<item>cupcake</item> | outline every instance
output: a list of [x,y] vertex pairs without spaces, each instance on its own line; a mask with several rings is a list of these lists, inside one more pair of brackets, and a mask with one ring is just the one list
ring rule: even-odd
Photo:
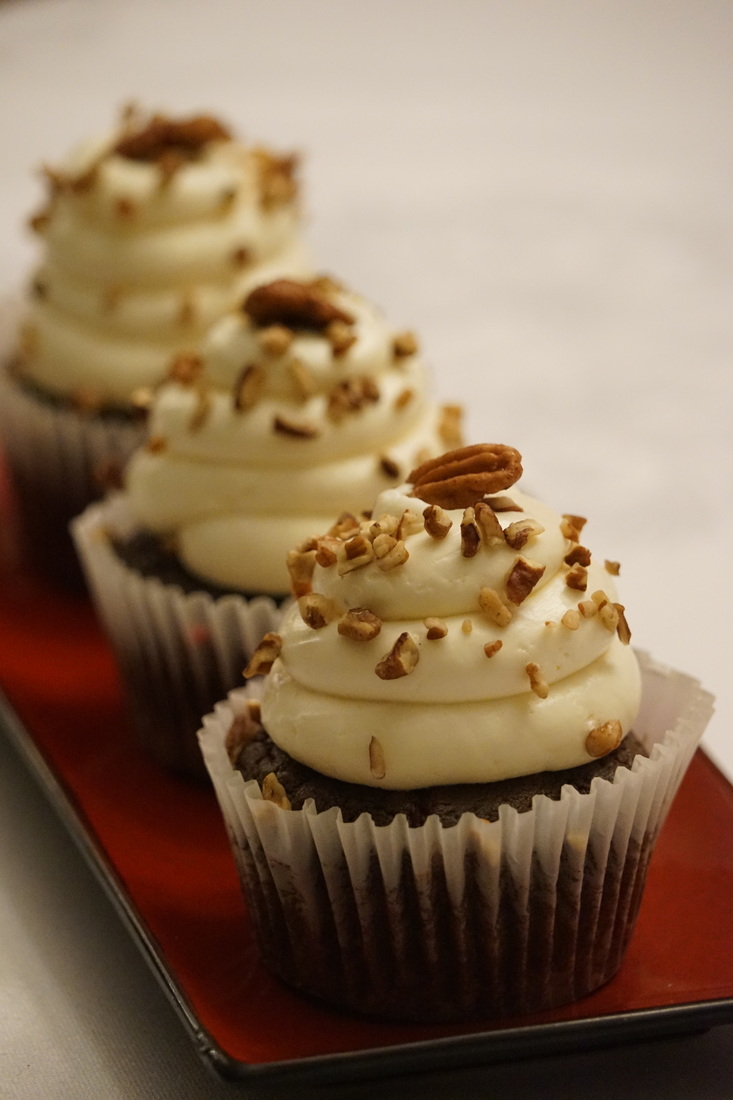
[[204,332],[256,282],[282,273],[301,274],[309,269],[301,240],[295,157],[241,144],[222,123],[208,115],[177,119],[126,110],[112,133],[75,151],[60,168],[46,168],[47,202],[31,223],[43,242],[43,255],[33,276],[20,322],[16,353],[3,364],[0,376],[0,426],[29,553],[44,570],[59,579],[73,579],[77,568],[67,532],[68,522],[103,491],[144,436],[144,416],[152,388],[162,382],[173,354],[195,350]]
[[451,452],[412,471],[406,484],[381,492],[369,517],[343,519],[322,536],[299,545],[299,572],[311,581],[256,650],[246,675],[266,677],[232,693],[205,721],[199,739],[231,839],[257,941],[267,965],[286,983],[341,1007],[383,1018],[426,1022],[521,1014],[553,1007],[586,995],[613,977],[623,960],[641,900],[649,859],[669,805],[709,717],[709,699],[691,679],[661,668],[631,649],[629,625],[615,589],[618,564],[592,556],[582,537],[584,518],[557,512],[519,489],[520,455],[510,447],[481,445]]
[[394,330],[372,304],[331,279],[277,279],[251,289],[239,307],[215,324],[196,355],[175,358],[167,383],[158,389],[149,417],[149,438],[128,463],[124,492],[88,509],[73,528],[93,594],[118,654],[145,742],[165,764],[203,771],[196,735],[202,716],[241,681],[241,673],[265,630],[275,629],[293,583],[298,592],[309,586],[301,555],[288,550],[329,526],[334,514],[364,510],[382,489],[400,482],[420,456],[440,454],[459,431],[459,410],[439,407],[430,395],[429,378],[414,335]]

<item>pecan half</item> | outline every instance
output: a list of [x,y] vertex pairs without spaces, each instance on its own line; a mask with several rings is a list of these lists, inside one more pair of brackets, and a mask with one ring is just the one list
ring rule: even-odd
[[465,508],[474,504],[486,495],[502,491],[515,483],[522,474],[521,457],[514,448],[498,444],[479,444],[450,451],[440,457],[424,463],[411,472],[408,479],[413,484],[412,495],[447,509]]
[[335,320],[351,325],[355,320],[350,314],[333,303],[321,289],[309,282],[281,278],[254,288],[246,297],[242,306],[243,311],[259,326],[278,324],[294,329],[322,332]]

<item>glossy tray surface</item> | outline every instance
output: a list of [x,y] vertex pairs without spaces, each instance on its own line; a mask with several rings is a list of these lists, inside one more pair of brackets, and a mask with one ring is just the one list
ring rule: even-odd
[[696,754],[657,846],[635,934],[621,973],[603,989],[573,1005],[529,1018],[456,1026],[409,1026],[377,1023],[334,1011],[291,992],[267,974],[256,954],[223,827],[212,790],[163,773],[140,752],[128,724],[114,662],[87,600],[64,595],[24,570],[16,561],[6,523],[0,536],[0,684],[7,700],[0,707],[0,727],[15,741],[54,800],[64,821],[118,906],[140,946],[172,998],[201,1053],[221,1071],[233,1076],[312,1080],[342,1079],[433,1065],[464,1064],[710,1026],[733,1018],[733,789],[702,751]]

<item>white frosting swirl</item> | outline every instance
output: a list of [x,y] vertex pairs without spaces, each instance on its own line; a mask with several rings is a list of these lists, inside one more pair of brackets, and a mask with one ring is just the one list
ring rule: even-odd
[[205,143],[196,158],[180,166],[164,183],[159,163],[122,156],[114,148],[130,126],[124,123],[103,140],[88,143],[73,153],[53,177],[57,182],[46,210],[36,223],[45,243],[45,254],[33,282],[35,294],[29,306],[24,367],[27,377],[50,392],[70,398],[80,391],[104,405],[128,407],[134,390],[160,383],[174,354],[195,348],[209,326],[240,300],[253,283],[282,274],[304,274],[310,267],[299,234],[299,212],[295,196],[268,202],[263,189],[269,154],[225,137]]
[[[613,721],[625,735],[639,710],[640,679],[635,655],[616,628],[615,585],[604,564],[590,560],[585,592],[567,585],[570,566],[563,560],[575,544],[563,535],[561,516],[515,487],[508,493],[519,509],[497,513],[502,527],[530,517],[541,525],[520,552],[508,545],[482,545],[473,558],[462,555],[460,527],[464,509],[448,512],[453,527],[441,541],[421,529],[404,539],[408,560],[384,572],[375,560],[342,575],[338,565],[316,566],[312,586],[333,610],[326,626],[308,626],[295,603],[282,622],[282,651],[267,679],[262,720],[272,739],[292,756],[322,773],[351,782],[402,790],[438,784],[481,782],[580,765],[592,759],[585,741],[591,731]],[[411,639],[418,658],[409,674],[383,680],[374,670],[403,633]],[[519,553],[544,571],[532,591],[516,606],[507,598],[505,584]],[[338,624],[343,611],[365,607],[382,621],[379,633],[368,642],[340,634]],[[380,494],[372,515],[400,516],[408,509],[421,515],[426,505],[403,487]],[[511,622],[501,626],[479,606],[480,591],[492,589],[511,612]],[[426,619],[439,618],[446,635],[429,641]],[[383,769],[374,765],[374,737]]]
[[[150,446],[134,455],[127,471],[127,488],[134,513],[143,526],[174,537],[179,556],[191,571],[204,578],[234,589],[286,594],[290,586],[285,562],[288,549],[329,526],[334,515],[346,510],[358,513],[367,507],[384,487],[404,478],[423,453],[441,453],[441,411],[430,398],[426,368],[419,354],[395,355],[395,332],[375,308],[357,295],[329,284],[328,299],[351,317],[352,346],[336,351],[326,333],[293,327],[289,346],[281,352],[268,351],[262,341],[264,329],[239,309],[214,326],[201,348],[202,375],[195,384],[169,383],[159,390],[149,419]],[[244,366],[260,372],[261,389],[250,408],[238,408],[234,398]],[[334,400],[345,386],[353,386],[357,397],[351,410],[334,409]]]

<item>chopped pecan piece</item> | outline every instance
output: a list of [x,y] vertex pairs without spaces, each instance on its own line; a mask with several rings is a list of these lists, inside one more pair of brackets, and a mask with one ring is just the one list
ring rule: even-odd
[[462,421],[463,417],[463,410],[461,406],[455,405],[444,405],[441,410],[441,417],[438,429],[438,433],[443,444],[447,448],[460,447],[463,441]]
[[400,476],[400,467],[392,458],[387,455],[381,455],[379,459],[379,465],[383,474],[392,480],[397,480]]
[[369,752],[370,772],[375,779],[383,779],[386,774],[386,763],[383,748],[380,742],[376,737],[372,736],[369,745]]
[[484,644],[484,652],[487,658],[492,658],[502,648],[503,644],[501,640],[496,640],[495,642]]
[[225,737],[225,749],[233,767],[236,767],[242,749],[253,740],[261,728],[259,717],[259,711],[253,712],[249,706],[235,716]]
[[597,606],[592,599],[582,600],[578,605],[578,609],[582,617],[588,619],[594,617],[597,613]]
[[463,620],[461,627],[462,632],[466,635],[470,635],[473,630],[473,621],[469,618]]
[[420,516],[414,511],[410,509],[406,509],[402,514],[400,518],[394,533],[396,538],[404,540],[410,536],[423,530],[423,523]]
[[487,494],[498,492],[513,485],[522,474],[521,457],[514,448],[496,444],[479,444],[448,452],[442,456],[424,463],[410,473],[408,479],[413,485],[412,494],[430,503],[449,509],[470,507]]
[[311,283],[282,278],[254,288],[245,298],[242,309],[258,326],[280,324],[292,329],[322,332],[334,321],[340,321],[348,325],[353,324],[354,318],[330,300],[326,293]]
[[327,404],[327,414],[332,421],[338,422],[348,415],[358,412],[367,405],[379,402],[380,392],[374,379],[369,376],[359,376],[342,380],[329,392]]
[[291,586],[293,593],[296,598],[306,595],[311,591],[311,584],[316,562],[316,548],[308,550],[292,550],[287,553],[286,563],[291,581]]
[[170,366],[168,372],[168,379],[183,385],[191,385],[197,381],[203,368],[203,361],[199,356],[191,354],[183,354],[175,357]]
[[251,364],[242,368],[234,387],[234,407],[236,411],[241,412],[247,411],[257,403],[263,392],[266,380],[266,372],[262,367],[256,364]]
[[246,679],[258,675],[264,675],[270,671],[282,648],[282,637],[274,632],[267,632],[255,650],[243,674]]
[[127,131],[114,147],[113,151],[121,156],[132,160],[158,164],[168,155],[180,158],[181,164],[198,159],[207,145],[212,142],[230,140],[231,132],[212,116],[202,115],[179,120],[168,119],[160,115],[153,115],[147,122]]
[[400,411],[407,407],[413,400],[415,395],[414,390],[410,388],[404,388],[396,397],[393,404],[394,411]]
[[566,586],[578,591],[586,591],[587,587],[587,570],[582,564],[576,564],[571,566],[566,576]]
[[505,583],[506,594],[511,603],[518,605],[522,603],[532,591],[543,575],[546,567],[520,555],[515,561]]
[[372,543],[360,533],[339,546],[337,553],[337,571],[341,577],[352,571],[368,564],[373,561],[375,556]]
[[530,518],[526,518],[509,524],[504,532],[504,537],[507,544],[515,550],[519,550],[523,548],[530,539],[535,538],[544,532],[544,527],[538,522]]
[[607,721],[591,730],[584,741],[587,754],[594,758],[602,757],[617,748],[623,738],[623,731],[620,721],[614,719]]
[[392,648],[380,661],[375,668],[375,672],[381,679],[389,680],[403,677],[413,672],[419,660],[419,648],[409,633],[404,632],[399,635]]
[[568,629],[573,630],[577,630],[579,627],[581,619],[581,613],[576,609],[568,609],[563,615],[561,619],[562,625]]
[[612,561],[606,560],[604,563],[604,567],[608,573],[614,576],[618,576],[620,573],[620,563],[617,561]]
[[287,796],[284,788],[273,771],[266,775],[262,781],[261,788],[263,799],[273,803],[283,810],[291,810],[291,805],[290,801]]
[[445,538],[452,526],[453,522],[444,510],[436,505],[430,505],[422,512],[423,516],[424,528],[430,537],[437,540],[441,540]]
[[529,680],[531,689],[538,698],[545,699],[549,693],[549,687],[539,666],[535,662],[530,662],[525,667]]
[[324,334],[331,346],[334,356],[337,358],[343,357],[356,341],[357,337],[352,326],[344,321],[337,319],[329,323],[326,327]]
[[591,551],[577,543],[564,557],[564,562],[569,565],[573,566],[578,564],[584,567],[588,567],[591,563]]
[[372,544],[377,564],[381,571],[387,572],[405,563],[410,556],[403,540],[397,539],[383,532],[374,538]]
[[503,627],[507,626],[512,618],[512,610],[506,606],[497,592],[493,589],[487,586],[480,589],[478,599],[478,603],[481,610],[494,624]]
[[583,529],[587,521],[585,517],[569,514],[562,515],[561,532],[565,537],[574,542],[578,542]]
[[298,607],[303,622],[312,629],[316,630],[324,628],[330,622],[335,620],[341,614],[341,608],[337,606],[335,602],[324,595],[319,593],[310,592],[298,598]]
[[298,188],[296,173],[299,162],[298,154],[277,155],[261,146],[252,151],[258,174],[261,206],[265,211],[292,201],[296,197]]
[[317,387],[316,381],[312,371],[304,364],[300,360],[294,359],[288,364],[288,372],[293,385],[296,397],[303,402],[307,401],[316,391]]
[[401,333],[396,334],[393,339],[392,347],[395,358],[405,358],[416,354],[419,349],[419,345],[416,335],[410,331],[406,331]]
[[341,540],[324,536],[318,540],[315,559],[317,565],[327,568],[337,563],[337,551],[340,544]]
[[369,529],[370,535],[374,541],[380,534],[385,534],[394,536],[400,523],[400,517],[387,513],[385,513],[372,522]]
[[622,644],[629,645],[631,638],[631,633],[625,613],[625,606],[615,602],[614,606],[618,615],[617,634]]
[[257,341],[260,347],[269,355],[276,357],[282,356],[289,350],[294,338],[294,332],[283,324],[273,324],[260,329],[257,335]]
[[448,632],[448,627],[444,620],[434,617],[429,617],[424,622],[426,629],[426,636],[428,640],[438,640],[447,636]]
[[359,522],[353,514],[349,512],[343,512],[328,531],[326,536],[344,540],[358,534],[360,530]]
[[490,548],[504,544],[504,533],[492,506],[488,502],[478,501],[474,507],[475,518],[481,538],[482,543],[485,547]]
[[277,413],[273,419],[273,428],[275,432],[289,437],[295,439],[304,440],[308,440],[316,438],[320,435],[320,431],[317,426],[306,422],[296,421]]
[[492,496],[485,502],[490,505],[494,512],[499,513],[511,511],[522,512],[525,510],[520,506],[510,497],[503,494]]
[[463,557],[468,558],[474,557],[480,548],[481,542],[481,535],[475,519],[475,512],[473,507],[467,507],[464,511],[460,527],[461,545],[461,553]]
[[381,632],[382,620],[367,608],[358,607],[348,610],[339,621],[337,629],[339,634],[357,641],[371,641]]

